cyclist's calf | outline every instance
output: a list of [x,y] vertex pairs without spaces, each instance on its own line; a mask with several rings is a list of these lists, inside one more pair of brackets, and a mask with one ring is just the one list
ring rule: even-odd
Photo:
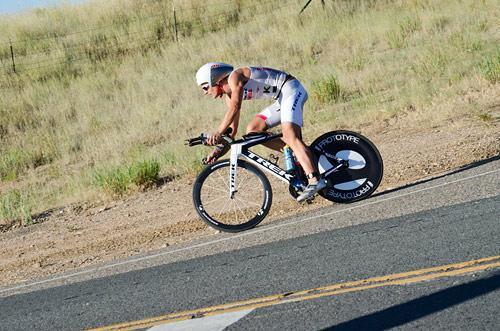
[[313,174],[317,174],[318,170],[313,161],[313,156],[310,150],[304,143],[301,138],[301,129],[298,125],[291,123],[283,123],[282,126],[283,140],[291,147],[294,152],[297,159],[301,165],[306,175]]

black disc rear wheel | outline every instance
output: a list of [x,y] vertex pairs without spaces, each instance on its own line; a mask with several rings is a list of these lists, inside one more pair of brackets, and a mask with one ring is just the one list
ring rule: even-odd
[[346,162],[348,166],[342,168],[338,171],[327,176],[329,187],[318,193],[323,197],[331,201],[343,203],[347,203],[357,201],[365,198],[369,196],[376,190],[380,183],[383,175],[383,162],[379,152],[373,143],[363,136],[357,133],[349,131],[333,131],[324,134],[315,140],[310,147],[317,159],[320,173],[324,173],[341,162]]

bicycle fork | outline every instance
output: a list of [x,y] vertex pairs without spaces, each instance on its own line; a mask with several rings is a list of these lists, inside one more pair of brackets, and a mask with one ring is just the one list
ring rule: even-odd
[[230,161],[229,182],[229,198],[234,200],[234,196],[237,191],[236,189],[237,171],[237,166],[238,158],[241,153],[242,147],[241,145],[232,145],[231,148]]

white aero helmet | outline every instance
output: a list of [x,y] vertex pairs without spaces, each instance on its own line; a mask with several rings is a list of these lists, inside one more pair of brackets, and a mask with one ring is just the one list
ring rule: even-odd
[[234,70],[233,66],[225,63],[219,62],[210,62],[200,67],[196,74],[196,81],[199,86],[206,85],[210,87],[215,85],[224,78],[228,76]]

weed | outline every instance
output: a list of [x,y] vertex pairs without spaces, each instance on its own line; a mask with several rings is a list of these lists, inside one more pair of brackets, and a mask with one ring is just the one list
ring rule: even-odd
[[398,49],[407,46],[408,38],[414,33],[420,30],[422,25],[420,18],[417,16],[408,16],[398,21],[396,29],[389,31],[386,36],[390,47],[394,49]]
[[450,54],[445,52],[441,49],[432,48],[427,50],[427,52],[420,56],[416,63],[412,64],[411,68],[413,72],[427,81],[431,80],[437,76],[441,76],[445,73],[450,59],[449,58]]
[[157,181],[159,177],[160,165],[156,160],[152,160],[148,161],[142,161],[137,163],[133,165],[129,168],[129,175],[131,182],[138,186],[147,186],[151,185]]
[[484,59],[482,63],[479,66],[480,71],[485,79],[492,83],[500,82],[500,48],[497,53]]
[[0,180],[15,180],[24,167],[23,155],[21,151],[17,149],[9,150],[2,152],[2,154],[0,161]]
[[494,117],[490,114],[482,112],[478,114],[478,117],[483,121],[489,124],[490,122],[491,124],[494,120]]
[[74,232],[82,230],[84,228],[79,227],[76,225],[70,224],[72,225],[69,225],[66,227],[69,232]]
[[463,52],[474,53],[480,51],[484,48],[484,43],[480,40],[474,40],[470,34],[459,32],[453,33],[450,37],[450,44],[455,47],[459,51]]
[[54,154],[43,150],[28,150],[13,147],[1,153],[0,162],[0,180],[15,180],[26,170],[30,168],[36,168],[43,165],[48,164],[54,160]]
[[367,63],[369,61],[368,60],[365,56],[359,55],[354,55],[351,57],[346,62],[346,67],[350,69],[358,71],[363,69]]
[[32,216],[31,218],[32,211],[33,197],[29,193],[14,189],[1,196],[0,201],[0,217],[2,220],[11,221],[18,220],[24,224],[32,224]]
[[446,30],[446,29],[451,23],[451,19],[448,17],[444,16],[440,16],[440,17],[433,18],[431,22],[431,31],[435,32],[436,33],[441,33]]
[[113,195],[121,196],[128,192],[133,186],[138,187],[148,187],[155,183],[159,177],[160,164],[155,160],[151,160],[149,161],[141,161],[128,166],[115,167],[115,168],[96,171],[94,174],[94,183],[105,191]]
[[371,9],[377,5],[378,0],[359,0],[355,1],[347,0],[340,0],[338,1],[331,1],[329,10],[334,14],[340,16],[352,16],[358,14],[356,13],[365,12]]
[[130,178],[128,172],[124,169],[119,167],[108,170],[101,170],[94,173],[94,183],[105,191],[111,194],[120,196],[124,194],[128,191],[130,183]]
[[331,75],[326,78],[322,80],[313,82],[313,94],[315,98],[320,104],[324,104],[332,102],[339,102],[346,101],[348,95],[346,91],[340,84],[337,78],[333,75]]

